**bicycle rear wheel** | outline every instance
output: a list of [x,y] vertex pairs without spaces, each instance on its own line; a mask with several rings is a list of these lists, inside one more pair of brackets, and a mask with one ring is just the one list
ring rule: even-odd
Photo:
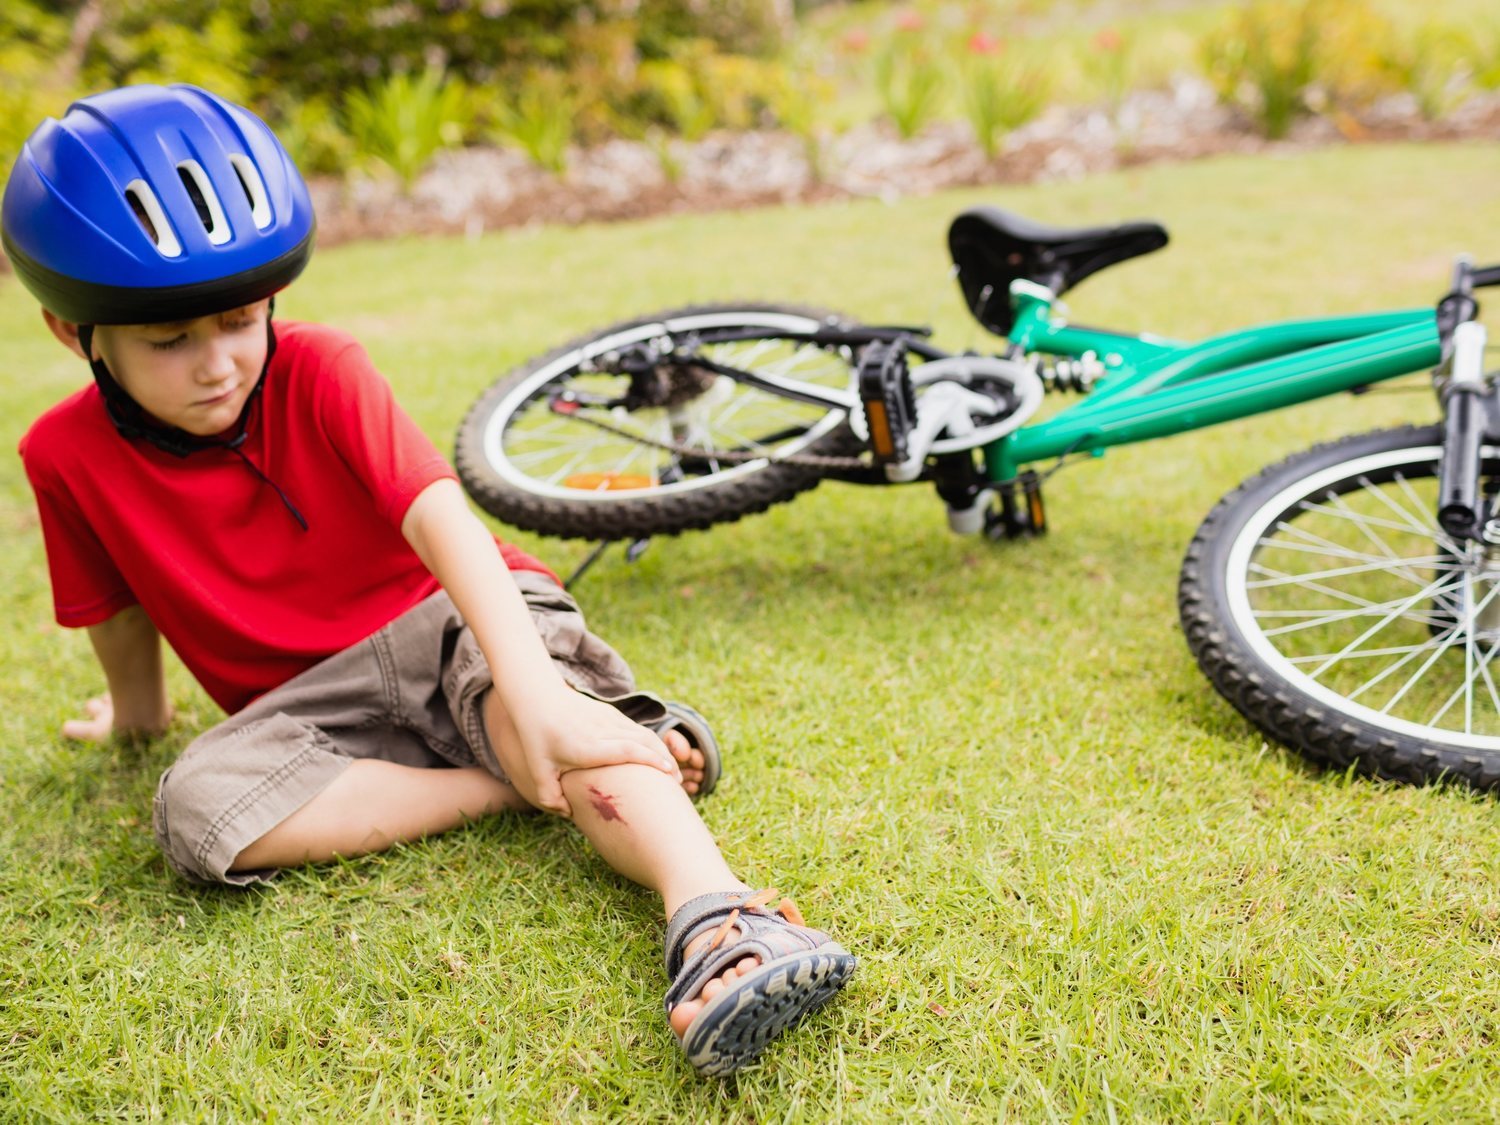
[[[1183,630],[1203,672],[1238,710],[1272,737],[1320,763],[1414,783],[1454,778],[1483,789],[1500,786],[1500,549],[1452,540],[1434,521],[1442,432],[1435,428],[1380,431],[1321,445],[1269,468],[1221,501],[1204,522],[1186,555],[1178,593]],[[1483,476],[1492,483],[1500,474],[1500,448],[1483,450]]]
[[740,519],[816,486],[827,471],[814,457],[850,455],[858,450],[844,411],[771,394],[691,363],[653,362],[643,381],[640,358],[650,346],[823,388],[853,391],[855,358],[849,348],[800,340],[794,335],[853,323],[839,314],[791,306],[746,304],[686,307],[611,326],[521,365],[491,386],[470,409],[457,434],[455,461],[462,482],[477,504],[508,524],[555,536],[612,539],[676,533]]

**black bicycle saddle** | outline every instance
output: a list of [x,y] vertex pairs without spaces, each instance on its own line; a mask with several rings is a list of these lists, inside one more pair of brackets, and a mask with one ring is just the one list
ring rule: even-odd
[[993,207],[977,207],[959,214],[949,228],[949,247],[967,305],[983,326],[998,335],[1007,335],[1013,324],[1008,288],[1013,280],[1025,279],[1047,287],[1059,295],[1092,274],[1113,264],[1160,249],[1168,243],[1166,228],[1153,221],[1134,221],[1111,226],[1064,229],[1049,227]]

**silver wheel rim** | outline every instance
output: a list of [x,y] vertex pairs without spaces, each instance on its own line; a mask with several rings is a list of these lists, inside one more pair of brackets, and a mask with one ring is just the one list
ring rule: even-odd
[[[661,336],[728,327],[762,328],[774,332],[809,332],[823,326],[817,319],[791,314],[728,310],[678,317],[630,328],[592,341],[545,364],[511,389],[489,414],[480,439],[487,465],[512,488],[550,499],[584,503],[609,503],[674,495],[722,485],[762,470],[779,458],[803,451],[843,423],[846,414],[784,399],[735,384],[732,388],[740,403],[714,417],[707,414],[713,404],[704,405],[698,444],[715,449],[714,440],[755,444],[742,428],[773,409],[784,411],[787,425],[807,425],[796,438],[767,447],[767,456],[734,465],[722,465],[709,474],[618,491],[572,487],[560,482],[583,472],[637,473],[669,463],[673,455],[573,419],[552,414],[537,393],[558,378],[575,371],[579,380],[592,377],[579,366],[608,352]],[[780,342],[753,341],[715,346],[714,357],[730,364],[762,363],[781,376],[849,390],[854,376],[850,363],[823,349]],[[673,420],[664,410],[629,412],[618,410],[602,416],[607,421],[658,440],[671,440]],[[599,375],[600,382],[621,381],[621,376]],[[535,424],[517,429],[518,418]]]
[[[1500,724],[1500,569],[1474,545],[1461,547],[1437,527],[1428,493],[1435,493],[1434,469],[1442,450],[1434,445],[1388,450],[1331,466],[1290,485],[1258,505],[1236,536],[1229,553],[1225,587],[1231,620],[1255,656],[1296,690],[1332,710],[1373,727],[1424,741],[1488,751],[1500,750]],[[1367,588],[1379,584],[1395,592],[1371,594]],[[1333,487],[1354,480],[1358,483],[1337,493]]]

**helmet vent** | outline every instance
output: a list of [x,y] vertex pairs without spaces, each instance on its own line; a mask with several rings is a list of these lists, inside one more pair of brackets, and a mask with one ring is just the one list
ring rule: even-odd
[[257,229],[265,230],[271,223],[272,217],[268,195],[263,181],[254,163],[245,154],[231,153],[228,158],[235,171],[251,209],[252,219]]
[[148,184],[142,179],[136,179],[127,184],[124,189],[125,195],[137,220],[160,254],[172,258],[180,256],[182,248],[167,219],[160,202]]
[[178,174],[212,245],[222,245],[230,240],[231,232],[223,211],[222,205],[206,173],[197,161],[187,160],[177,164]]

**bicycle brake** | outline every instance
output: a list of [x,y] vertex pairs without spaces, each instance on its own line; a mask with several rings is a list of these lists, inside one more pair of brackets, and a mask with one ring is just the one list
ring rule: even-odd
[[873,341],[861,351],[858,370],[858,381],[869,433],[870,445],[876,465],[900,464],[908,458],[908,439],[916,418],[916,398],[907,363],[904,338],[889,341]]

